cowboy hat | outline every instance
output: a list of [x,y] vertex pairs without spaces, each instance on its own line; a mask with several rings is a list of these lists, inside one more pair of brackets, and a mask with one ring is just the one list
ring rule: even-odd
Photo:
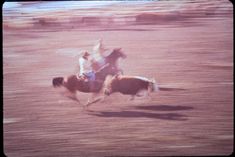
[[83,55],[83,57],[86,57],[90,55],[86,50]]

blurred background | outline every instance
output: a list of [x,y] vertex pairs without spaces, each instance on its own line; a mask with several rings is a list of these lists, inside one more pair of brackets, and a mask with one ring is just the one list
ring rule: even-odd
[[[233,152],[233,51],[233,6],[229,1],[221,0],[208,1],[204,0],[193,1],[187,0],[183,1],[175,0],[170,1],[160,0],[150,1],[58,1],[4,2],[2,10],[3,16],[3,109],[4,153],[8,156],[143,156],[228,155]],[[111,95],[104,103],[100,102],[91,106],[92,112],[87,112],[83,110],[81,105],[61,95],[59,91],[52,87],[52,78],[60,76],[64,77],[76,73],[78,68],[78,58],[83,50],[91,51],[94,45],[99,39],[103,39],[103,44],[110,50],[121,47],[127,58],[119,61],[119,65],[127,75],[134,75],[155,78],[160,87],[166,87],[171,90],[152,93],[152,101],[141,98],[129,102],[129,97],[118,93]],[[89,94],[78,92],[77,96],[82,103],[86,102]]]

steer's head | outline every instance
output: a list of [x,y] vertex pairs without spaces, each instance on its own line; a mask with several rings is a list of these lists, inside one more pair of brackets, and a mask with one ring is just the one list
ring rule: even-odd
[[54,77],[52,83],[54,87],[58,87],[63,85],[64,79],[63,77],[56,77],[55,79]]

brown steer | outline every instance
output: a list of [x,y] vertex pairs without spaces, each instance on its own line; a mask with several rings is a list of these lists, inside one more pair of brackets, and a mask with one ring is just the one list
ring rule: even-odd
[[105,95],[109,95],[115,92],[119,92],[125,95],[132,95],[131,100],[133,100],[135,96],[142,96],[139,94],[143,91],[147,91],[147,96],[149,96],[149,93],[152,92],[157,91],[158,89],[154,79],[151,80],[144,77],[135,76],[117,75],[116,76],[110,77],[106,79],[104,86],[104,93]]

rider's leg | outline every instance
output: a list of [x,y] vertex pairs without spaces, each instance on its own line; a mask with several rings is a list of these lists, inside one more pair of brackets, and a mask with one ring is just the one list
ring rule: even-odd
[[84,74],[88,79],[90,81],[95,81],[95,74],[92,70],[91,72],[89,72],[85,74]]
[[89,72],[88,75],[89,79],[89,83],[90,89],[91,91],[95,89],[95,73],[93,72]]
[[95,81],[95,74],[92,70],[92,72],[90,72],[90,79],[91,81]]

